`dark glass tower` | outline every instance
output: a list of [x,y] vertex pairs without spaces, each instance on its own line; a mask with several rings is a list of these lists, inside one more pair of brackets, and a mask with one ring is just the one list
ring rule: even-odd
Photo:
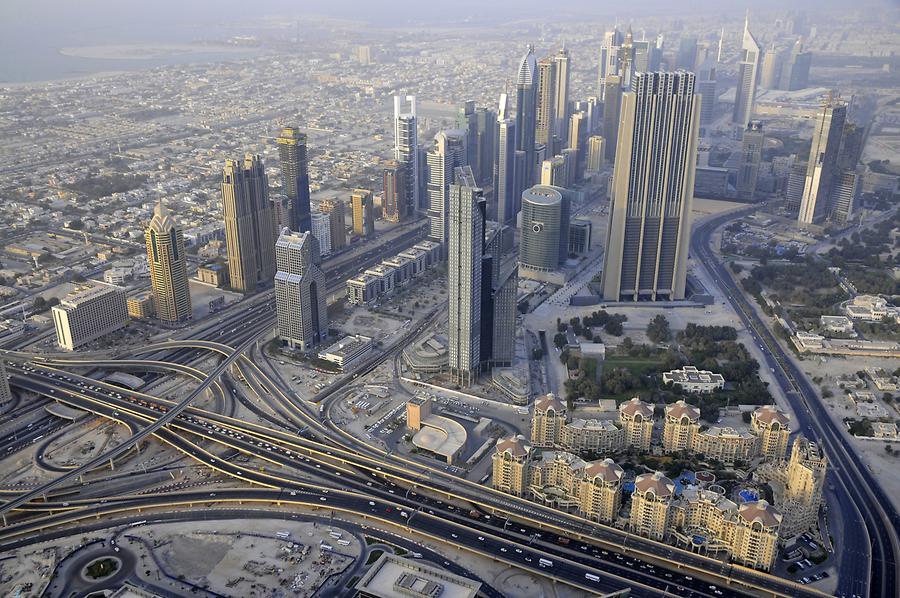
[[299,232],[309,232],[311,227],[309,177],[308,173],[307,136],[294,127],[284,127],[277,139],[283,182],[284,191],[293,207],[292,222],[292,229]]

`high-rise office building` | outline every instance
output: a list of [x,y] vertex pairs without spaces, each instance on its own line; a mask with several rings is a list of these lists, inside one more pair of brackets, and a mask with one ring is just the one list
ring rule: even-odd
[[537,79],[535,121],[535,142],[552,148],[554,142],[556,118],[556,61],[549,57],[537,61]]
[[758,179],[763,147],[765,138],[761,121],[754,120],[749,123],[743,134],[740,161],[737,174],[736,187],[738,199],[749,201],[754,200]]
[[839,174],[838,163],[842,135],[846,119],[847,104],[838,99],[829,98],[822,106],[815,124],[798,218],[798,224],[803,225],[818,224],[829,215],[832,189]]
[[278,332],[281,339],[291,347],[307,352],[327,339],[328,329],[325,276],[320,267],[319,243],[310,232],[298,233],[284,230],[275,245],[277,271],[275,277],[275,290]]
[[784,192],[787,210],[791,213],[799,213],[800,208],[803,197],[808,163],[804,162],[795,161],[790,170]]
[[517,138],[516,149],[525,153],[523,180],[527,186],[534,180],[535,158],[537,67],[532,45],[529,45],[525,54],[520,61],[516,77],[516,103],[515,126]]
[[861,182],[861,178],[858,172],[853,170],[843,170],[837,176],[832,191],[831,209],[830,210],[829,219],[837,224],[844,225],[849,223],[852,217],[858,195]]
[[617,149],[604,268],[602,275],[603,296],[607,300],[682,300],[685,295],[687,261],[699,121],[699,103],[696,99],[694,74],[683,72],[636,73],[631,92],[623,94],[620,140],[623,145]]
[[332,251],[331,242],[331,225],[329,215],[315,210],[311,214],[311,234],[315,237],[319,244],[320,254],[323,257],[330,255]]
[[103,283],[92,281],[64,297],[59,304],[52,307],[51,311],[57,337],[58,346],[69,351],[73,351],[83,345],[124,327],[127,321],[126,295],[124,288]]
[[457,117],[456,128],[466,132],[466,154],[469,160],[469,164],[473,169],[473,175],[477,172],[478,167],[477,162],[477,145],[478,135],[477,120],[475,104],[474,100],[468,100],[457,110]]
[[574,176],[572,180],[576,183],[581,181],[583,178],[587,156],[587,139],[588,135],[587,116],[585,112],[581,111],[577,111],[572,114],[569,121],[568,148],[575,151]]
[[717,64],[714,60],[710,59],[700,65],[697,73],[696,90],[701,99],[700,122],[701,126],[709,125],[714,121],[718,100],[718,95],[716,78]]
[[759,80],[759,88],[769,90],[778,88],[781,72],[781,56],[775,47],[771,45],[764,53],[761,60],[761,64]]
[[597,90],[600,100],[604,100],[606,78],[611,75],[618,75],[620,70],[619,59],[619,47],[624,40],[623,34],[615,26],[612,30],[605,32],[600,49],[598,75]]
[[145,233],[145,237],[156,318],[171,322],[178,322],[191,319],[192,309],[186,267],[186,255],[184,249],[183,233],[170,212],[160,201],[154,209],[154,215]]
[[407,212],[406,181],[406,170],[396,161],[389,161],[383,171],[382,219],[389,222],[398,222],[405,221]]
[[448,290],[449,320],[449,370],[459,384],[468,385],[477,379],[481,364],[482,274],[482,263],[485,222],[485,202],[481,190],[476,185],[470,168],[456,168],[455,173],[456,181],[449,186]]
[[698,61],[698,41],[696,36],[688,36],[680,38],[679,45],[675,62],[675,70],[679,69],[689,71],[694,71]]
[[746,128],[752,116],[755,99],[761,48],[749,29],[749,17],[744,26],[734,105],[732,116],[732,122],[742,128]]
[[419,151],[417,132],[417,109],[415,96],[411,95],[405,97],[409,104],[409,111],[402,112],[402,99],[399,95],[394,97],[394,159],[405,168],[407,214],[412,214],[417,211],[427,209],[424,199],[420,199],[420,175],[421,169]]
[[429,239],[439,243],[446,243],[448,238],[448,225],[447,214],[449,207],[449,189],[454,180],[454,172],[457,167],[468,164],[466,152],[466,132],[459,130],[440,131],[435,137],[435,146],[427,153],[427,160],[429,176],[427,190],[429,205],[428,213],[429,223]]
[[331,234],[331,248],[332,252],[336,252],[346,247],[346,203],[337,198],[322,200],[319,205],[319,210],[323,213],[328,214]]
[[511,365],[515,351],[515,340],[517,276],[515,269],[502,273],[502,242],[505,226],[486,221],[486,202],[469,166],[455,168],[455,181],[450,187],[448,259],[449,319],[449,357],[451,373],[460,384],[472,384],[482,370],[490,367]]
[[606,147],[605,156],[608,162],[615,160],[618,138],[618,132],[622,93],[622,80],[620,76],[616,75],[610,75],[606,77],[605,83],[603,113],[603,136],[606,141]]
[[375,231],[374,218],[374,201],[372,192],[370,190],[357,188],[352,191],[351,195],[352,217],[353,230],[354,234],[360,237],[369,237],[373,236]]
[[498,116],[495,111],[487,108],[479,108],[475,110],[476,132],[475,154],[468,157],[478,184],[484,186],[491,184],[493,176],[494,159],[497,131],[497,124]]
[[310,226],[310,197],[307,146],[307,136],[294,127],[284,127],[277,140],[284,191],[292,205],[293,230],[301,232],[308,231]]
[[221,188],[224,215],[226,243],[228,258],[230,287],[239,292],[252,294],[259,286],[268,284],[274,275],[274,251],[273,220],[268,193],[268,181],[262,159],[258,155],[246,154],[244,161],[228,159],[224,167]]
[[809,74],[812,58],[811,52],[803,51],[802,46],[802,40],[798,39],[795,43],[780,73],[779,89],[794,91],[808,87]]
[[569,96],[570,82],[570,58],[568,50],[563,46],[552,58],[555,67],[554,112],[554,130],[559,139],[560,146],[565,146],[569,141],[567,137],[567,129],[571,112]]
[[280,230],[284,228],[291,228],[293,220],[293,207],[286,195],[273,193],[269,195],[269,199],[271,206],[271,213],[273,225],[273,239],[276,238]]
[[550,185],[560,187],[567,187],[567,166],[565,158],[561,155],[557,155],[542,162],[540,185]]
[[557,270],[564,262],[568,254],[568,238],[570,214],[570,199],[562,188],[546,185],[538,185],[524,191],[522,200],[521,238],[519,250],[519,264],[525,271],[548,272]]
[[587,173],[598,173],[603,169],[605,161],[605,140],[604,136],[594,135],[588,138],[588,147],[586,169]]
[[497,221],[502,225],[512,224],[516,216],[515,208],[517,204],[516,197],[517,182],[516,175],[516,139],[515,120],[507,116],[507,99],[506,94],[501,94],[498,114],[493,179],[493,191],[496,202]]

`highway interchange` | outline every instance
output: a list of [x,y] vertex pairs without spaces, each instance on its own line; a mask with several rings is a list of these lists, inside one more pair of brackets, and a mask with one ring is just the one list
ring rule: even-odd
[[[97,368],[113,367],[118,362],[132,371],[194,378],[194,390],[178,403],[117,387],[70,370],[86,366],[81,357],[8,354],[12,384],[20,388],[125,425],[136,431],[128,441],[39,487],[13,494],[0,508],[6,524],[0,531],[0,549],[6,550],[66,534],[75,534],[101,516],[111,525],[153,513],[226,511],[248,505],[263,511],[306,510],[337,512],[364,520],[367,525],[399,530],[451,548],[472,552],[595,593],[630,589],[634,596],[694,595],[699,596],[740,595],[821,596],[816,590],[792,582],[637,537],[486,488],[413,461],[387,454],[353,437],[320,415],[356,376],[343,379],[304,402],[246,355],[271,328],[274,320],[271,296],[261,295],[190,331],[188,337],[138,349],[134,354],[88,360]],[[104,464],[151,436],[189,458],[243,484],[231,489],[126,492],[82,499],[83,488],[105,484]],[[888,592],[870,595],[894,596],[896,525],[875,525],[872,550],[883,557],[871,570],[872,586]],[[740,294],[729,289],[730,276],[704,251],[713,223],[697,228],[692,253],[713,271],[742,318],[750,319],[738,303]],[[374,354],[357,372],[360,377],[397,354],[406,342],[432,325],[442,313],[437,309],[384,351]],[[841,505],[852,508],[863,497],[879,491],[876,484],[851,492],[842,481],[835,485]],[[860,560],[850,575],[852,593],[868,595],[868,565]],[[200,409],[190,404],[210,387],[223,411]],[[266,423],[254,424],[231,417],[236,401],[249,408]],[[803,429],[819,426],[795,393],[792,399]],[[226,381],[230,371],[248,384],[250,397]],[[210,372],[193,367],[213,356],[220,360]],[[862,509],[870,518],[883,511],[863,501]],[[830,459],[846,471],[827,440],[823,439]],[[847,459],[863,480],[867,472]],[[548,568],[539,565],[541,555],[554,563]],[[254,464],[233,458],[237,455],[253,458]],[[473,507],[483,514],[475,519],[468,513]],[[895,512],[883,521],[896,523]],[[564,546],[559,537],[574,540]],[[774,349],[777,343],[759,342]],[[781,367],[774,356],[771,367]]]

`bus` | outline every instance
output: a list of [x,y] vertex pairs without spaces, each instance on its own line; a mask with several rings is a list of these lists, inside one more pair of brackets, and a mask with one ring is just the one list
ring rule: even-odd
[[539,566],[543,568],[551,567],[553,566],[553,562],[549,560],[544,558],[540,558],[539,561]]
[[348,546],[352,543],[350,541],[341,539],[336,541],[338,542],[337,543],[342,546]]
[[600,577],[594,574],[590,573],[586,573],[585,576],[586,579],[594,582],[598,582],[600,581]]

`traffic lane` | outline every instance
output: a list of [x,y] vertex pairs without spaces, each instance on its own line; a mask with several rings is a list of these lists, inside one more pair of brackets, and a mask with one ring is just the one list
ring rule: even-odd
[[[792,405],[801,425],[811,438],[824,439],[832,459],[840,464],[840,469],[863,478],[869,478],[874,495],[881,490],[864,469],[860,475],[853,457],[842,452],[847,448],[835,431],[833,423],[825,412],[825,426],[811,413],[810,404],[821,412],[822,406],[816,401],[807,401],[805,395],[815,398],[815,392],[806,378],[784,351],[771,332],[762,322],[753,307],[748,305],[750,313],[746,313],[742,305],[738,305],[743,298],[733,279],[723,266],[712,258],[708,248],[711,231],[728,218],[720,218],[695,237],[694,252],[706,258],[701,260],[708,269],[714,269],[719,275],[718,285],[724,284],[730,292],[728,299],[755,340],[761,344],[771,344],[781,357],[782,364],[768,351],[764,351],[766,363],[778,372],[778,380]],[[881,593],[892,594],[896,582],[893,561],[887,564],[888,573],[882,573],[884,546],[892,546],[884,528],[876,523],[871,510],[875,508],[865,493],[861,493],[856,483],[845,484],[842,478],[837,484],[843,491],[854,495],[854,507],[850,512],[854,512],[860,507],[868,512],[868,519],[864,518],[871,543],[871,579],[881,584]],[[864,553],[869,546],[857,533],[850,536],[859,550]],[[783,367],[789,371],[799,387],[800,393],[791,392],[791,381]],[[760,337],[757,327],[750,322],[751,317],[762,330],[767,342]],[[799,400],[802,404],[802,409],[795,404]],[[822,434],[814,433],[817,427]]]

